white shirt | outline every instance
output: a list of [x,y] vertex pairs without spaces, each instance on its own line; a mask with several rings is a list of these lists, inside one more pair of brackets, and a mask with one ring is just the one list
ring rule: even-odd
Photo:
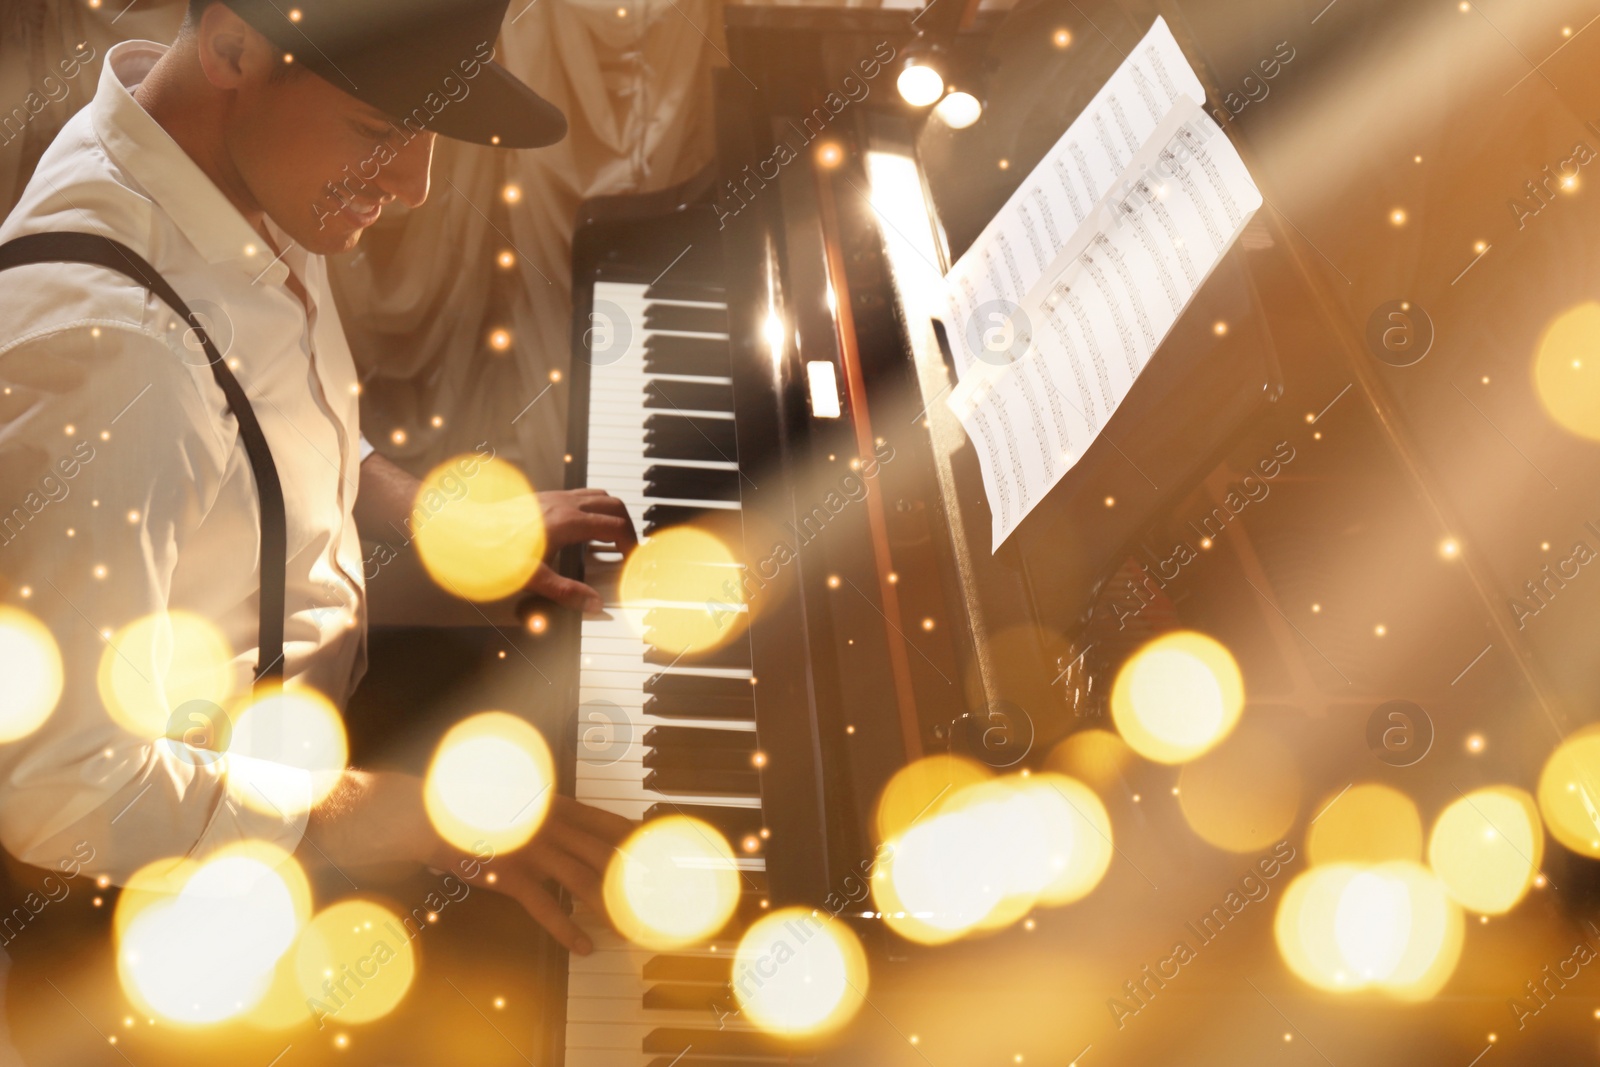
[[[305,819],[254,812],[227,796],[225,760],[198,758],[178,745],[124,729],[108,713],[95,679],[111,635],[152,612],[190,611],[215,624],[232,654],[234,695],[247,695],[258,652],[259,508],[255,483],[239,433],[206,361],[170,308],[128,278],[98,267],[51,264],[0,272],[0,595],[50,628],[65,660],[66,691],[51,717],[34,735],[0,747],[0,842],[23,860],[51,868],[84,840],[97,852],[93,869],[119,879],[153,859],[202,853],[249,836],[294,849]],[[130,94],[167,48],[150,42],[127,42],[109,50],[95,99],[69,122],[45,154],[0,238],[55,229],[109,234],[144,255],[212,329],[263,427],[283,485],[288,525],[286,670],[289,687],[312,686],[341,707],[365,667],[365,614],[360,545],[352,516],[360,465],[357,379],[321,259],[295,247],[269,222],[279,259],[222,193]],[[292,269],[310,296],[310,312],[285,284]]]

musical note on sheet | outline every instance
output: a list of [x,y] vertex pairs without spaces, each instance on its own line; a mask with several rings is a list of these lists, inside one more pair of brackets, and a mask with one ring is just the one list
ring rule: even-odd
[[1097,437],[1182,311],[1263,201],[1234,147],[1202,109],[1203,91],[1161,18],[1150,32],[945,278],[945,322],[961,380],[947,401],[974,444],[993,518],[993,547],[997,549]]

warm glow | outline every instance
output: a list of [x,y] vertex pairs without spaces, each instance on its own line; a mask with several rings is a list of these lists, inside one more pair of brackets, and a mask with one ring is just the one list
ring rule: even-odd
[[884,787],[878,799],[874,822],[878,842],[888,841],[901,835],[915,822],[931,815],[965,787],[988,780],[992,775],[987,768],[973,760],[950,754],[936,754],[916,761],[898,770]]
[[1099,884],[1109,866],[1113,853],[1113,838],[1109,815],[1097,795],[1083,783],[1063,775],[1044,773],[1030,775],[1021,786],[1022,795],[1040,810],[1045,832],[1043,842],[1055,849],[1047,854],[1049,877],[1039,889],[1038,904],[1056,907],[1084,897]]
[[295,973],[301,993],[322,1024],[331,1021],[341,1024],[369,1022],[387,1014],[399,1004],[412,984],[417,965],[410,935],[395,914],[377,903],[359,898],[338,902],[319,913],[303,931],[295,955]]
[[1395,861],[1421,862],[1423,839],[1421,819],[1414,802],[1404,794],[1390,787],[1374,783],[1362,783],[1324,798],[1316,806],[1305,846],[1309,862],[1316,865],[1347,864],[1373,864]]
[[915,64],[905,68],[897,78],[897,87],[903,99],[914,107],[925,107],[938,101],[945,91],[945,84],[943,78],[938,71],[927,65]]
[[947,126],[953,129],[965,129],[976,123],[982,115],[982,103],[973,95],[963,91],[952,91],[939,102],[933,113]]
[[1046,762],[1048,767],[1083,781],[1102,794],[1106,794],[1119,784],[1134,757],[1134,753],[1120,736],[1110,730],[1091,729],[1077,732],[1064,739],[1051,751]]
[[28,736],[46,721],[59,701],[64,685],[63,663],[58,647],[50,631],[30,613],[0,604],[0,676],[5,679],[4,692],[0,696],[0,742],[10,742]]
[[1537,791],[1538,807],[1550,832],[1562,845],[1585,856],[1600,857],[1600,725],[1592,725],[1569,735],[1549,757],[1542,772]]
[[1533,882],[1543,858],[1543,830],[1533,798],[1523,791],[1505,786],[1480,789],[1456,800],[1439,815],[1429,840],[1428,862],[1454,900],[1470,911],[1493,915],[1506,913],[1522,899]]
[[1246,727],[1240,729],[1217,748],[1184,767],[1179,779],[1180,809],[1191,828],[1207,843],[1232,852],[1248,853],[1267,848],[1287,835],[1299,809],[1300,778],[1293,754],[1271,734]]
[[124,992],[141,1011],[180,1023],[209,1024],[241,1015],[259,1003],[270,987],[278,961],[291,946],[309,910],[310,890],[303,873],[289,854],[257,841],[225,848],[202,864],[187,860],[163,861],[135,874],[119,901],[116,920],[118,975]]
[[743,586],[736,556],[717,536],[693,526],[676,526],[655,533],[628,557],[619,583],[623,615],[641,636],[658,648],[675,655],[707,651],[722,646],[743,632],[748,620],[743,599]]
[[531,485],[517,468],[499,459],[483,459],[477,455],[450,460],[435,468],[423,481],[413,508],[412,522],[418,554],[432,579],[448,592],[469,600],[484,602],[500,599],[521,590],[539,566],[547,544],[542,512]]
[[724,837],[708,823],[687,816],[675,815],[655,820],[638,829],[617,851],[604,874],[604,897],[608,914],[619,931],[634,942],[657,951],[666,951],[705,941],[717,934],[732,916],[740,896],[740,880],[733,851]]
[[424,799],[428,815],[439,835],[457,848],[477,852],[486,846],[498,853],[514,850],[530,840],[543,822],[552,801],[555,778],[553,758],[544,737],[529,723],[507,712],[493,711],[475,715],[454,726],[442,739],[432,759],[425,782]]
[[1576,435],[1593,440],[1600,440],[1600,359],[1590,358],[1600,343],[1600,304],[1590,300],[1560,315],[1548,326],[1539,343],[1533,367],[1535,389],[1546,411],[1557,424]]
[[1319,988],[1334,992],[1350,992],[1373,986],[1406,1000],[1426,999],[1439,991],[1459,960],[1463,935],[1463,914],[1433,875],[1417,864],[1398,862],[1372,867],[1341,865],[1316,867],[1298,877],[1283,895],[1275,921],[1275,937],[1286,964],[1302,979]]
[[252,701],[233,720],[231,743],[227,747],[229,792],[245,805],[267,814],[295,815],[309,810],[328,796],[340,780],[347,764],[348,748],[342,717],[334,704],[312,689],[276,690]]
[[763,1030],[793,1037],[832,1031],[852,1019],[863,1001],[869,984],[866,957],[854,933],[841,921],[824,919],[810,910],[796,907],[779,910],[757,920],[742,937],[733,964],[733,990],[744,1017]]
[[1201,755],[1227,736],[1238,721],[1244,702],[1243,681],[1238,666],[1226,648],[1212,638],[1193,631],[1175,631],[1152,640],[1131,657],[1118,673],[1111,695],[1113,721],[1129,745],[1146,758],[1163,763],[1181,763]]
[[[226,705],[234,689],[236,675],[232,652],[218,628],[199,616],[182,610],[150,614],[130,623],[110,637],[100,659],[97,680],[100,698],[116,724],[141,739],[150,740],[166,736],[176,710],[195,700],[219,707]],[[188,728],[187,719],[179,727]]]
[[989,825],[982,813],[951,810],[921,819],[892,842],[893,851],[873,878],[873,897],[889,926],[908,940],[934,945],[955,940],[978,928],[1001,903],[1007,890],[1004,872],[996,868],[1001,862],[998,843],[988,835]]
[[831,169],[843,161],[843,151],[837,142],[830,141],[822,144],[817,151],[817,160],[822,167]]

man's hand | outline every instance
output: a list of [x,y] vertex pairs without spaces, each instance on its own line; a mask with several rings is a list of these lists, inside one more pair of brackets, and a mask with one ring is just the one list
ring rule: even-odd
[[[546,531],[547,552],[552,554],[569,545],[594,541],[613,545],[624,554],[638,545],[635,529],[622,501],[599,489],[584,489],[543,492],[538,494]],[[562,577],[546,564],[542,563],[524,588],[569,608],[592,613],[604,608],[600,595],[586,584]]]
[[301,858],[310,864],[320,859],[338,867],[408,862],[460,873],[474,868],[495,873],[494,883],[477,882],[513,898],[565,947],[584,956],[592,950],[592,941],[561,907],[547,883],[553,881],[600,914],[606,914],[601,892],[605,871],[615,850],[635,827],[629,820],[557,795],[539,831],[529,843],[516,851],[491,858],[465,853],[441,840],[428,820],[422,798],[422,781],[413,776],[391,772],[348,771],[339,788],[314,813],[306,834],[313,852]]

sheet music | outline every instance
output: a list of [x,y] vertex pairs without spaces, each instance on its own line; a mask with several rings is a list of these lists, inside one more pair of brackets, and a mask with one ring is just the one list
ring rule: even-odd
[[[993,518],[993,548],[997,548],[1078,460],[1101,431],[1177,318],[1263,201],[1232,144],[1203,110],[1193,72],[1179,55],[1162,59],[1154,85],[1177,87],[1180,77],[1196,86],[1196,98],[1180,93],[1166,98],[1170,105],[1062,240],[1045,268],[1013,271],[1018,240],[1030,250],[1042,240],[1025,232],[1049,199],[1036,175],[1072,152],[1073,133],[1091,116],[1086,110],[1018,192],[1036,206],[1031,214],[1009,203],[947,277],[947,307],[966,328],[951,333],[952,347],[969,352],[964,370],[947,403],[960,419],[977,453]],[[1159,20],[1106,87],[1139,83],[1132,73],[1164,44],[1177,49],[1163,22]],[[1026,285],[1019,299],[1001,294],[1009,284],[1011,293]]]
[[1158,17],[1149,32],[945,276],[944,311],[959,378],[984,354],[980,336],[996,303],[1021,304],[1103,197],[1109,193],[1181,98],[1204,101],[1204,90],[1163,19]]

